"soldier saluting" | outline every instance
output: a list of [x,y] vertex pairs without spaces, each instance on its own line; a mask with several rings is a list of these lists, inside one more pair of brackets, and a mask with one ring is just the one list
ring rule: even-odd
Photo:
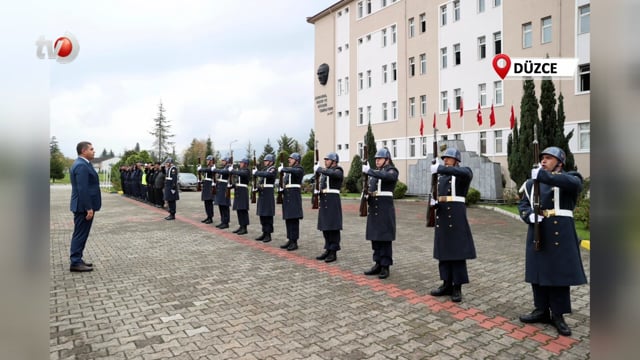
[[275,215],[275,207],[274,188],[277,172],[276,168],[274,167],[275,157],[273,154],[267,154],[263,160],[264,169],[260,172],[256,167],[252,171],[253,176],[260,178],[258,182],[258,188],[253,190],[259,192],[259,197],[257,202],[256,215],[260,216],[260,221],[262,228],[262,235],[256,238],[257,241],[270,242],[271,240],[271,233],[273,233],[273,218]]
[[318,163],[314,167],[314,172],[322,175],[320,177],[318,215],[317,229],[323,232],[325,252],[315,258],[318,260],[323,260],[328,263],[337,260],[337,253],[340,249],[340,238],[342,227],[342,211],[340,193],[344,177],[344,170],[338,165],[339,159],[338,154],[334,152],[329,152],[324,159],[324,169]]
[[226,156],[221,159],[223,168],[219,169],[214,168],[213,172],[218,174],[216,185],[216,189],[215,202],[218,206],[220,214],[221,222],[216,227],[220,229],[224,229],[229,228],[230,214],[230,204],[231,206],[230,198],[227,197],[227,187],[229,186],[230,174],[232,167],[231,161],[229,156]]
[[236,176],[237,180],[234,184],[234,195],[233,208],[237,213],[239,225],[238,229],[234,230],[233,232],[239,235],[247,234],[247,227],[249,224],[249,217],[248,213],[249,207],[249,196],[248,187],[250,179],[249,162],[248,158],[242,158],[239,163],[239,169],[231,171],[232,176]]
[[288,251],[293,251],[298,249],[299,230],[299,222],[303,217],[301,190],[302,179],[304,175],[304,168],[300,165],[301,157],[299,153],[295,152],[288,157],[289,168],[281,164],[277,171],[284,173],[283,180],[283,184],[279,184],[283,193],[283,201],[282,205],[283,217],[285,221],[287,236],[288,241],[279,247]]

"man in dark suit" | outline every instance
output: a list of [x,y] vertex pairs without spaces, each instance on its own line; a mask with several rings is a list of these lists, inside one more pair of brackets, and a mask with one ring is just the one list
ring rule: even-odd
[[78,157],[75,161],[70,170],[70,178],[72,187],[72,191],[70,205],[70,209],[74,214],[74,229],[71,241],[70,250],[70,271],[75,272],[87,272],[93,270],[93,264],[84,262],[83,257],[83,253],[89,234],[95,214],[101,207],[101,195],[98,175],[92,166],[90,161],[94,159],[95,153],[93,145],[89,142],[84,141],[77,144],[77,151]]

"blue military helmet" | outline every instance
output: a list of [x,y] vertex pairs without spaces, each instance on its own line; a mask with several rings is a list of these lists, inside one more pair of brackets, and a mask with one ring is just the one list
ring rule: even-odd
[[554,157],[557,159],[564,165],[566,161],[566,154],[561,148],[553,146],[552,147],[548,147],[543,150],[540,155],[540,159],[542,159],[542,156],[546,154]]
[[173,159],[170,157],[169,157],[163,162],[166,163],[173,163]]
[[379,149],[376,153],[374,157],[377,159],[377,158],[381,158],[390,159],[391,157],[391,155],[389,151],[386,147]]
[[207,161],[212,161],[214,159],[213,155],[208,155],[206,158]]
[[243,163],[248,165],[249,163],[249,159],[247,158],[242,158],[240,161],[240,163]]
[[275,162],[275,156],[272,154],[267,154],[264,158],[265,161]]
[[299,153],[295,152],[291,154],[290,154],[289,158],[293,158],[295,161],[299,162],[301,159],[301,157]]
[[230,157],[228,156],[223,156],[221,160],[226,162],[229,163],[230,161]]
[[461,156],[460,151],[454,148],[450,147],[448,148],[447,148],[441,156],[441,158],[443,161],[445,157],[448,157],[456,159],[459,162],[461,162]]
[[333,161],[337,163],[339,162],[339,158],[338,154],[334,152],[329,152],[324,159]]

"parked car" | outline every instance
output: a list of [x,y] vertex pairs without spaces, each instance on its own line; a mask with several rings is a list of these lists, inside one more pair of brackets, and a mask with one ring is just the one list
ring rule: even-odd
[[305,184],[313,184],[315,179],[315,174],[313,173],[309,173],[311,174],[306,174],[303,176],[302,183]]
[[198,183],[197,177],[194,174],[190,173],[186,173],[180,172],[178,175],[178,182],[180,190],[186,190],[197,191],[197,187]]

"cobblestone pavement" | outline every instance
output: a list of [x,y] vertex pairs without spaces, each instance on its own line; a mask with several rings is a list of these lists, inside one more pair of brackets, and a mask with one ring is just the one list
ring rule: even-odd
[[[205,212],[198,193],[181,192],[176,221],[165,221],[166,211],[116,194],[103,194],[103,209],[97,213],[85,253],[85,259],[94,263],[95,271],[88,273],[69,273],[68,250],[74,221],[69,210],[70,188],[52,186],[50,205],[50,359],[509,359],[590,359],[590,285],[572,288],[573,313],[565,316],[574,336],[560,338],[552,325],[522,325],[517,317],[532,310],[531,286],[524,282],[524,243],[526,226],[518,220],[487,209],[471,208],[468,213],[479,258],[468,262],[471,283],[463,287],[463,301],[459,304],[429,295],[429,290],[439,285],[437,262],[432,256],[434,230],[425,228],[424,201],[397,201],[397,237],[390,277],[383,280],[361,274],[372,265],[370,243],[364,239],[365,219],[358,216],[358,201],[343,199],[344,227],[338,261],[330,264],[315,260],[323,245],[322,234],[316,230],[317,213],[307,201],[301,226],[300,250],[289,252],[278,247],[286,241],[280,208],[275,220],[274,241],[266,244],[253,240],[259,233],[259,222],[252,205],[249,235],[239,236],[230,232],[238,226],[234,211],[230,229],[222,230],[201,223]],[[590,269],[589,252],[582,250],[586,273]],[[217,206],[214,225],[220,221]]]

